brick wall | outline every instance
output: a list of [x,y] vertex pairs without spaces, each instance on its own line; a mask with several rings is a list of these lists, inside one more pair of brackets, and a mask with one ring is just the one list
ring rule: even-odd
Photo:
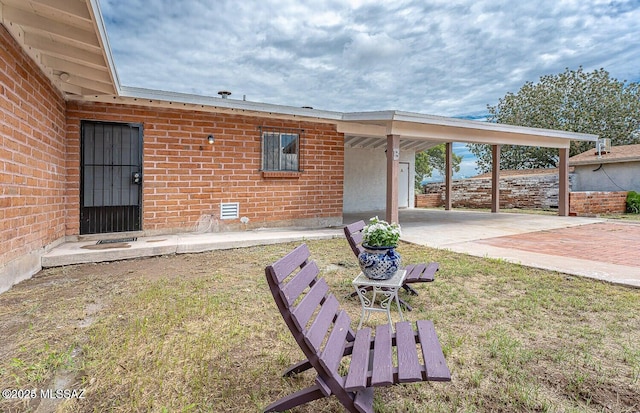
[[28,259],[30,254],[64,236],[65,198],[65,103],[62,97],[31,59],[25,54],[4,26],[0,25],[0,245],[0,292],[21,278],[26,278],[39,270],[39,259]]
[[[249,218],[248,227],[256,227],[340,219],[342,215],[344,146],[343,138],[332,125],[269,119],[248,116],[99,103],[69,102],[67,107],[68,167],[69,186],[67,226],[67,235],[79,234],[79,214],[80,120],[91,120],[142,123],[144,136],[143,153],[143,230],[148,233],[192,230],[205,220],[212,231],[246,227],[237,220],[219,220],[220,203],[239,202],[240,216]],[[301,148],[301,174],[261,174],[261,136],[257,126],[303,129]],[[215,144],[208,145],[205,138],[210,134],[215,135]]]
[[585,216],[593,216],[606,213],[624,213],[626,209],[626,203],[627,191],[619,191],[615,192],[570,192],[569,196],[570,204],[570,215]]
[[[554,174],[541,174],[539,175],[529,175],[505,177],[500,178],[500,208],[522,208],[547,209],[558,206],[558,176]],[[491,178],[475,178],[471,179],[454,180],[452,184],[452,207],[491,208]],[[445,192],[444,183],[431,183],[424,186],[426,194],[437,194],[444,200]]]
[[420,208],[432,208],[439,207],[444,205],[443,197],[438,193],[432,193],[428,194],[415,194],[415,207]]

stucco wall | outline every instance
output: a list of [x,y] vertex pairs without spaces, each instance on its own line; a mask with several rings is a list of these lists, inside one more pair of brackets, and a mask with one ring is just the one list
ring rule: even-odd
[[603,164],[599,169],[599,165],[576,165],[574,172],[575,178],[572,190],[577,191],[633,191],[640,192],[640,161],[636,162],[612,163]]
[[[377,149],[345,148],[344,159],[344,192],[343,207],[345,213],[351,213],[384,210],[386,206],[386,154],[383,148]],[[414,207],[414,199],[415,153],[411,151],[401,151],[400,162],[409,163],[409,208]]]
[[46,247],[64,238],[65,196],[65,176],[66,172],[64,131],[65,127],[65,101],[36,65],[23,51],[4,27],[0,24],[0,293],[21,280],[28,278],[40,270],[40,257]]

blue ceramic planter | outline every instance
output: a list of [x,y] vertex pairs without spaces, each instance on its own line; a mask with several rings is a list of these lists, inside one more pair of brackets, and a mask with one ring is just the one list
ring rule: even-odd
[[395,247],[390,247],[386,246],[382,247],[374,247],[363,244],[364,251],[358,255],[358,259],[361,270],[368,278],[376,280],[385,280],[391,278],[401,266],[401,256],[395,251]]

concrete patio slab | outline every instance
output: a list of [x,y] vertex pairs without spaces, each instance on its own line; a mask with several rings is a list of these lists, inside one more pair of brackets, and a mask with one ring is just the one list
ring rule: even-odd
[[[509,213],[493,213],[472,211],[427,209],[401,209],[399,218],[403,233],[402,240],[425,246],[450,250],[475,256],[499,259],[532,267],[541,268],[640,288],[640,247],[632,241],[640,242],[640,224],[613,223],[604,219]],[[138,238],[134,241],[111,245],[96,246],[96,241],[65,242],[42,256],[42,267],[48,267],[82,263],[108,261],[167,254],[190,253],[284,242],[344,237],[341,227],[320,229],[265,229],[236,232],[214,233],[190,233]],[[366,221],[373,216],[384,216],[383,212],[374,211],[356,214],[345,214],[343,223],[351,223],[361,219]],[[612,225],[626,225],[623,230],[609,229],[605,239],[602,230]],[[599,245],[598,249],[583,245],[588,243]],[[607,260],[602,259],[602,254],[607,254]],[[590,248],[594,249],[593,254],[589,254]],[[554,245],[560,239],[564,242]]]
[[302,241],[312,239],[328,239],[343,236],[341,228],[328,228],[319,230],[297,229],[290,229],[286,230],[276,229],[218,233],[191,233],[145,237],[138,237],[136,241],[108,244],[97,249],[96,240],[90,241],[66,242],[51,250],[42,257],[42,268],[84,263],[112,261],[127,259],[160,255],[201,252],[219,249],[226,249],[285,242]]

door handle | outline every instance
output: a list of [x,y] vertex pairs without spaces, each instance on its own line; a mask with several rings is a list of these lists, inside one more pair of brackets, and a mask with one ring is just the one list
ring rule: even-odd
[[141,185],[142,181],[142,173],[140,172],[134,172],[132,175],[132,183],[134,184]]

